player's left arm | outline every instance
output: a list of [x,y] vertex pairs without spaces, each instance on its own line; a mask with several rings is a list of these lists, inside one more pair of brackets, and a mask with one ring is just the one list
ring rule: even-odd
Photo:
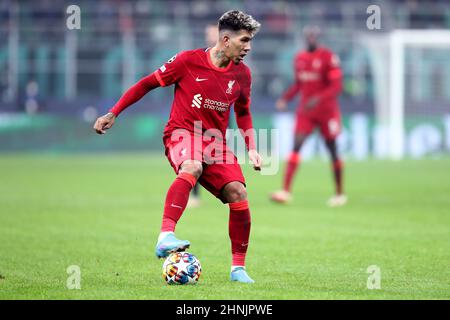
[[327,58],[327,63],[326,76],[328,83],[327,87],[318,95],[319,101],[325,100],[329,98],[336,98],[341,93],[342,89],[342,71],[340,65],[339,58],[335,53],[330,52],[329,56]]
[[342,90],[342,71],[340,65],[339,58],[335,53],[330,52],[326,59],[326,65],[325,74],[327,82],[328,83],[325,89],[323,89],[320,93],[316,95],[311,97],[306,103],[306,109],[310,109],[323,101],[334,97],[338,97]]
[[262,158],[257,151],[251,113],[250,108],[251,98],[250,100],[251,84],[251,76],[249,71],[246,79],[240,84],[241,88],[241,93],[239,97],[234,106],[236,118],[237,125],[244,139],[247,148],[250,161],[252,161],[255,170],[261,170],[262,162]]

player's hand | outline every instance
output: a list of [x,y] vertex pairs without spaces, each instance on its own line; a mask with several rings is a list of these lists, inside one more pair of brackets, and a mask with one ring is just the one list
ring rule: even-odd
[[319,102],[319,97],[317,96],[313,96],[306,102],[305,107],[305,109],[308,110],[314,108]]
[[259,171],[261,170],[262,162],[263,161],[262,158],[256,150],[252,149],[251,151],[250,149],[248,153],[250,161],[253,163],[253,166],[255,170]]
[[287,104],[285,100],[283,99],[278,99],[276,102],[276,109],[281,112],[286,111],[287,109]]
[[93,127],[95,131],[99,134],[105,134],[107,129],[110,129],[113,125],[115,121],[115,117],[116,118],[114,114],[110,112],[98,118],[95,123]]

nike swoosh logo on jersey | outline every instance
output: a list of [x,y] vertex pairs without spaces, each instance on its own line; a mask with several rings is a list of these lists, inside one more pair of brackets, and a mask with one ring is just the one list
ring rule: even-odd
[[183,207],[176,205],[172,203],[171,206],[172,207],[174,207],[178,208],[183,209]]
[[197,76],[196,81],[198,82],[208,80],[207,78],[198,78]]

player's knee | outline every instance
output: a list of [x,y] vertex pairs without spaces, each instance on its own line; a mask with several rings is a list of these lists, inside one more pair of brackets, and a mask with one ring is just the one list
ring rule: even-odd
[[294,148],[293,148],[295,152],[299,152],[303,144],[307,137],[307,135],[299,134],[295,136],[294,143]]
[[245,186],[240,182],[235,181],[230,183],[229,183],[225,186],[224,190],[224,194],[226,199],[229,203],[243,201],[247,199],[247,192]]
[[185,160],[181,166],[180,172],[185,172],[190,174],[196,177],[197,178],[199,178],[202,173],[203,169],[202,164],[200,161],[194,160]]

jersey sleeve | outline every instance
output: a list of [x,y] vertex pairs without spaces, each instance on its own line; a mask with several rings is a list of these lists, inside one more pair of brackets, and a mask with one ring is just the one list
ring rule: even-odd
[[298,79],[282,94],[281,98],[286,101],[288,102],[292,100],[301,90],[301,83]]
[[143,78],[125,92],[119,100],[109,111],[109,112],[113,113],[116,117],[125,109],[133,104],[142,98],[146,94],[150,91],[160,86],[159,81],[158,83],[155,72]]
[[246,67],[245,73],[240,82],[240,95],[236,101],[236,105],[244,106],[248,106],[250,104],[251,88],[251,75],[250,70]]
[[326,72],[327,72],[326,76],[329,81],[332,81],[336,79],[340,79],[342,76],[342,72],[340,64],[340,60],[338,56],[334,53],[333,52],[329,52],[327,56],[327,67]]
[[246,69],[245,74],[240,83],[240,95],[235,104],[235,112],[237,125],[240,130],[241,134],[243,135],[244,141],[248,150],[256,149],[252,118],[250,110],[251,97],[251,74],[249,70],[250,69]]
[[294,74],[294,83],[282,94],[281,98],[287,102],[291,101],[301,90],[301,81],[299,77],[299,69],[300,59],[298,55],[294,58],[293,66]]
[[154,72],[159,83],[162,87],[169,86],[177,82],[182,78],[185,73],[186,67],[186,51],[181,51],[183,52],[178,53],[171,58],[158,69]]
[[326,67],[324,70],[325,74],[328,84],[327,86],[318,96],[320,100],[325,100],[331,98],[336,98],[341,93],[342,89],[342,73],[338,56],[330,51],[327,53],[326,60]]

